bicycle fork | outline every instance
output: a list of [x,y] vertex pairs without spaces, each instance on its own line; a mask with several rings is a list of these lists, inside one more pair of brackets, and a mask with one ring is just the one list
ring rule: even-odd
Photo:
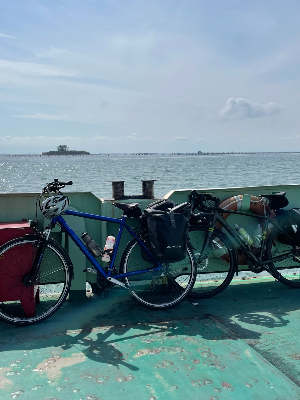
[[22,279],[23,284],[27,287],[28,287],[32,286],[35,282],[37,278],[38,272],[44,255],[45,245],[50,235],[52,227],[47,227],[43,233],[39,237],[38,244],[37,242],[36,248],[37,246],[37,251],[35,257],[32,268],[29,274],[26,274]]

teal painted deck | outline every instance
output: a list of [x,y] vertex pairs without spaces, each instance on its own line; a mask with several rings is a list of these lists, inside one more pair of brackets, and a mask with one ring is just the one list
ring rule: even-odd
[[[115,399],[136,400],[185,399],[224,400],[229,399],[300,400],[300,291],[288,288],[270,278],[254,279],[235,279],[223,293],[211,299],[198,301],[196,306],[187,301],[172,310],[160,311],[150,311],[133,302],[124,289],[114,288],[105,292],[103,297],[90,294],[86,297],[86,281],[92,281],[93,277],[82,271],[87,266],[84,258],[78,253],[78,249],[68,243],[59,231],[53,235],[67,247],[74,263],[75,275],[70,296],[71,300],[80,297],[85,301],[68,301],[58,313],[38,326],[20,328],[0,323],[0,399],[69,400],[110,400]],[[0,221],[17,221],[23,218],[34,219],[36,194],[0,194]],[[299,207],[300,185],[273,187],[214,189],[207,190],[223,199],[235,194],[259,194],[267,192],[286,190],[291,207]],[[103,202],[90,193],[71,193],[71,206],[79,210],[111,216],[119,215],[109,201]],[[108,223],[101,226],[88,219],[79,223],[74,230],[80,234],[85,228],[98,243],[103,243],[107,234],[112,232]],[[170,192],[167,196],[178,202],[186,201],[190,190]],[[142,200],[142,207],[148,204],[150,200]]]
[[300,400],[300,344],[299,340],[300,318],[300,292],[273,281],[260,282],[253,279],[233,284],[219,296],[208,300],[202,300],[195,306],[186,301],[172,310],[160,311],[150,311],[133,302],[125,291],[115,288],[105,292],[104,297],[91,296],[84,302],[67,302],[59,312],[42,324],[30,327],[19,328],[1,323],[0,344],[1,355],[0,376],[1,400],[16,398],[24,399],[60,399],[109,400],[119,398],[128,400],[193,399],[222,400],[229,399]]

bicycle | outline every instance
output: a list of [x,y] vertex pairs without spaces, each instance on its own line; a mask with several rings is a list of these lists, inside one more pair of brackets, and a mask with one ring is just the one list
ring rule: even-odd
[[[45,216],[51,220],[43,230],[39,230],[36,223],[32,225],[37,233],[6,242],[0,249],[0,287],[7,299],[2,299],[0,290],[0,319],[8,323],[16,325],[31,325],[41,322],[52,315],[62,306],[68,295],[73,274],[72,261],[64,248],[50,237],[51,230],[58,224],[64,233],[71,238],[92,265],[87,271],[97,274],[97,282],[101,289],[116,285],[129,290],[134,300],[146,307],[154,309],[166,309],[174,306],[183,301],[195,282],[196,272],[193,252],[190,245],[187,246],[186,260],[168,264],[158,263],[150,250],[146,247],[143,235],[127,225],[126,221],[127,217],[135,218],[141,216],[141,210],[138,204],[114,203],[114,206],[122,210],[124,214],[119,218],[114,218],[71,210],[67,208],[69,203],[68,197],[63,195],[61,189],[73,182],[59,182],[57,179],[45,186],[38,198],[37,203]],[[65,221],[63,214],[77,217],[109,222],[119,225],[114,248],[105,252],[110,255],[110,262],[104,268],[95,257],[103,254],[95,242],[88,248]],[[123,251],[119,269],[114,264],[124,228],[132,237]],[[175,279],[183,273],[187,279],[181,284],[175,283]],[[41,203],[41,200],[45,195],[49,197]],[[10,266],[14,267],[12,272]]]
[[[262,199],[265,199],[266,211],[264,216],[259,216],[241,211],[225,210],[219,207],[220,200],[210,194],[202,194],[192,191],[190,197],[193,206],[193,210],[197,209],[201,212],[190,219],[189,239],[194,251],[197,265],[197,275],[195,284],[189,296],[195,298],[206,298],[214,296],[223,291],[230,284],[235,272],[238,276],[237,251],[231,240],[232,239],[238,244],[239,248],[238,252],[246,257],[249,270],[257,274],[266,271],[278,281],[291,287],[300,288],[300,245],[286,228],[284,221],[269,218],[271,208],[276,211],[287,204],[285,192],[258,196]],[[223,212],[258,218],[262,221],[262,236],[259,248],[252,248],[222,217]],[[217,222],[226,230],[226,234],[215,226]],[[293,229],[297,229],[297,222]],[[273,228],[268,230],[269,226]]]

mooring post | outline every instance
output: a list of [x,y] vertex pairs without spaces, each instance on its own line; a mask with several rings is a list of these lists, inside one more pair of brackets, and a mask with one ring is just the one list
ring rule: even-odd
[[118,199],[123,197],[124,195],[124,182],[126,181],[111,181],[112,183],[112,195],[113,199]]
[[154,198],[154,181],[155,183],[156,179],[149,179],[147,180],[142,180],[142,192],[144,197],[147,198]]

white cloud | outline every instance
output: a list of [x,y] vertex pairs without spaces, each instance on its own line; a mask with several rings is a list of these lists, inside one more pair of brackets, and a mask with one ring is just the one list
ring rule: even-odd
[[4,137],[0,137],[0,140],[8,140],[12,139],[12,136],[2,136]]
[[66,120],[68,119],[67,116],[61,115],[55,115],[47,114],[37,113],[35,114],[31,114],[17,115],[14,117],[21,118],[35,119],[48,120]]
[[189,139],[186,137],[174,137],[173,140],[176,141],[186,141]]
[[73,77],[77,75],[76,71],[66,70],[61,68],[35,63],[19,62],[11,61],[0,59],[0,70],[8,71],[24,75],[37,76],[44,77],[48,76],[49,77]]
[[[9,149],[8,152],[15,151],[12,149],[18,148],[25,153],[39,153],[43,151],[56,150],[57,146],[61,144],[67,144],[70,149],[80,150],[83,149],[87,150],[87,147],[93,151],[95,144],[96,139],[100,139],[100,137],[92,135],[85,136],[59,135],[61,136],[39,135],[35,136],[29,135],[23,136],[19,136],[0,136],[0,153],[8,151],[5,149]],[[114,141],[107,138],[105,138],[105,142]]]
[[[28,136],[0,136],[0,141],[8,141],[8,140],[20,143],[20,144],[25,143],[29,145],[37,144],[39,142],[44,143],[46,139],[48,144],[58,143],[68,143],[68,142],[72,143],[76,142],[77,143],[83,143],[94,144],[95,140],[115,142],[123,142],[130,137],[124,138],[113,136],[101,136],[97,134],[89,134],[85,136],[71,136],[73,135],[65,136],[46,136],[42,135],[32,136],[26,135]],[[149,138],[138,138],[140,139],[135,138],[135,140],[141,140],[139,141],[149,140]],[[71,143],[68,147],[72,147]]]
[[[44,142],[46,138],[48,142],[49,141],[61,141],[61,142],[74,139],[72,136],[58,137],[52,137],[40,135],[38,136],[0,136],[0,141],[10,140],[22,143],[25,142],[29,144],[30,146],[34,142],[40,141]],[[84,140],[86,138],[80,137],[75,139]]]
[[255,118],[268,117],[278,115],[281,113],[281,108],[278,104],[271,102],[266,104],[262,104],[251,102],[248,100],[241,98],[233,99],[235,98],[229,98],[226,103],[225,107],[220,111],[220,115],[222,119],[244,119]]
[[15,39],[15,37],[9,35],[3,34],[0,33],[0,37],[8,38],[11,39]]
[[[102,152],[112,152],[112,149],[118,152],[129,151],[139,151],[133,146],[133,142],[129,142],[130,143],[129,147],[126,147],[127,139],[125,138],[114,136],[101,136],[98,134],[92,134],[90,133],[83,136],[61,135],[57,136],[43,135],[39,135],[35,136],[31,135],[21,136],[0,136],[0,153],[15,153],[15,149],[19,148],[18,153],[28,154],[26,153],[40,153],[44,151],[55,150],[59,144],[67,144],[70,149],[81,150],[86,150],[93,153]],[[147,138],[142,138],[138,141],[134,142],[138,144],[143,142]]]
[[131,141],[143,141],[152,140],[148,137],[140,137],[136,134],[138,133],[132,133],[131,135],[126,138],[126,140]]
[[92,139],[99,140],[109,140],[112,139],[107,136],[96,136]]
[[66,55],[73,54],[68,51],[68,50],[56,48],[52,47],[50,50],[41,52],[38,52],[35,54],[37,58],[58,58]]

